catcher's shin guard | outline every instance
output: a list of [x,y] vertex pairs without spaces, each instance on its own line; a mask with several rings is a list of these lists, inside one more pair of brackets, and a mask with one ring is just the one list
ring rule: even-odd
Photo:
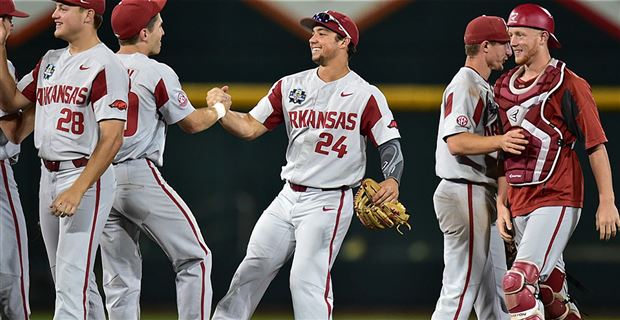
[[570,320],[581,319],[579,312],[573,307],[571,305],[569,297],[561,293],[565,282],[566,275],[563,271],[556,267],[553,270],[547,279],[539,284],[540,290],[540,297],[544,305],[545,311],[545,316],[547,320]]
[[512,320],[545,320],[542,310],[542,304],[535,298],[538,290],[539,272],[538,267],[533,263],[526,261],[521,261],[517,260],[503,278],[503,288],[505,296],[505,301],[510,313]]

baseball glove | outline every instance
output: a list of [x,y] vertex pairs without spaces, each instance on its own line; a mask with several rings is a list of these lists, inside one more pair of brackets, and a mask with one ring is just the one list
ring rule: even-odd
[[504,244],[506,259],[507,268],[510,269],[512,266],[516,258],[517,253],[517,249],[516,244],[513,239],[513,241],[508,242],[504,241]]
[[411,227],[408,221],[410,215],[406,212],[406,208],[399,201],[391,202],[385,202],[380,205],[375,205],[372,200],[373,197],[380,187],[378,183],[372,179],[368,178],[363,180],[354,200],[354,209],[357,216],[361,222],[366,228],[373,229],[383,229],[395,227],[400,234],[404,234],[399,230],[400,226],[404,225],[411,231]]

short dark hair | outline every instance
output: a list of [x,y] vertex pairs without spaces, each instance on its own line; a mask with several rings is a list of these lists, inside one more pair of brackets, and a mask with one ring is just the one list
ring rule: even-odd
[[465,52],[467,56],[474,56],[478,54],[480,50],[480,44],[472,44],[468,45],[465,45]]
[[[94,20],[94,27],[97,31],[101,26],[103,21],[103,16],[99,14],[95,13]],[[82,12],[89,9],[87,9],[82,7],[79,7],[80,12]]]
[[[139,33],[128,39],[122,40],[119,39],[119,43],[121,46],[126,45],[133,45],[137,43],[138,43],[139,39]],[[146,27],[146,28],[150,33],[154,30],[156,22],[159,20],[157,19],[158,15],[154,15],[149,21]]]
[[[357,51],[356,47],[353,43],[351,38],[349,43],[347,53],[348,51],[348,59],[350,60],[352,57]],[[341,41],[345,39],[346,38],[340,35],[341,34],[336,33],[336,39],[337,41]]]

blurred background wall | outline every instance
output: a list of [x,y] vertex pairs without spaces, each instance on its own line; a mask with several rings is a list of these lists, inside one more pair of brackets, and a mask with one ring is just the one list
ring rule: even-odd
[[[438,180],[434,173],[434,153],[441,92],[464,62],[463,35],[467,22],[480,14],[506,16],[519,1],[377,1],[375,9],[359,9],[370,1],[273,2],[251,1],[169,0],[162,14],[165,32],[162,53],[156,58],[175,69],[195,105],[202,105],[209,85],[231,85],[234,110],[249,110],[279,77],[313,67],[307,41],[294,26],[295,14],[311,15],[317,11],[336,7],[346,13],[368,10],[359,15],[361,30],[359,52],[351,59],[350,67],[367,80],[385,90],[399,124],[406,164],[401,186],[401,198],[412,214],[413,230],[403,236],[391,231],[375,232],[363,229],[357,220],[353,222],[332,273],[337,308],[368,308],[371,301],[374,307],[425,310],[433,308],[441,287],[442,257],[442,237],[433,211],[432,196]],[[185,135],[176,126],[170,127],[163,172],[168,181],[192,208],[214,257],[213,273],[214,305],[225,293],[236,267],[241,260],[254,223],[282,186],[279,176],[287,141],[282,127],[250,143],[229,136],[217,125],[205,132],[193,136]],[[590,82],[599,101],[602,121],[609,139],[608,147],[616,188],[620,185],[618,166],[620,156],[620,67],[618,63],[620,44],[620,1],[592,1],[610,6],[598,14],[576,0],[539,2],[555,16],[556,34],[564,48],[552,51],[552,56],[566,61],[569,67]],[[599,241],[594,222],[598,198],[587,160],[580,149],[586,177],[586,199],[581,221],[565,252],[569,273],[585,285],[586,291],[572,290],[586,313],[613,313],[618,310],[618,300],[614,293],[619,282],[616,271],[620,268],[620,239],[604,242]],[[39,163],[31,136],[23,145],[20,160],[15,169],[28,226],[31,266],[31,304],[34,311],[53,307],[53,287],[37,220]],[[154,243],[145,238],[142,247],[144,259],[143,310],[165,307],[175,308],[174,275],[166,257]],[[53,27],[48,17],[25,28],[9,48],[9,56],[21,76],[29,72],[47,49],[64,47],[65,43],[52,37]],[[287,265],[268,290],[259,308],[291,309]],[[102,40],[114,51],[118,47],[109,23],[110,12],[116,1],[108,1],[108,7],[100,34]],[[377,151],[370,146],[367,176],[380,178]],[[38,5],[34,0],[16,0],[18,9]],[[505,68],[515,66],[511,58]]]

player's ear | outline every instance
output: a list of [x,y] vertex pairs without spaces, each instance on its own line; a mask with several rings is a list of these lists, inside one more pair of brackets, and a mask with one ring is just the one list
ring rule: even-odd
[[487,52],[489,48],[490,44],[490,42],[486,40],[484,41],[480,44],[481,49],[485,50],[483,51],[486,52]]
[[147,28],[143,28],[143,30],[142,28],[139,34],[140,38],[140,40],[145,41],[148,37],[148,35]]

